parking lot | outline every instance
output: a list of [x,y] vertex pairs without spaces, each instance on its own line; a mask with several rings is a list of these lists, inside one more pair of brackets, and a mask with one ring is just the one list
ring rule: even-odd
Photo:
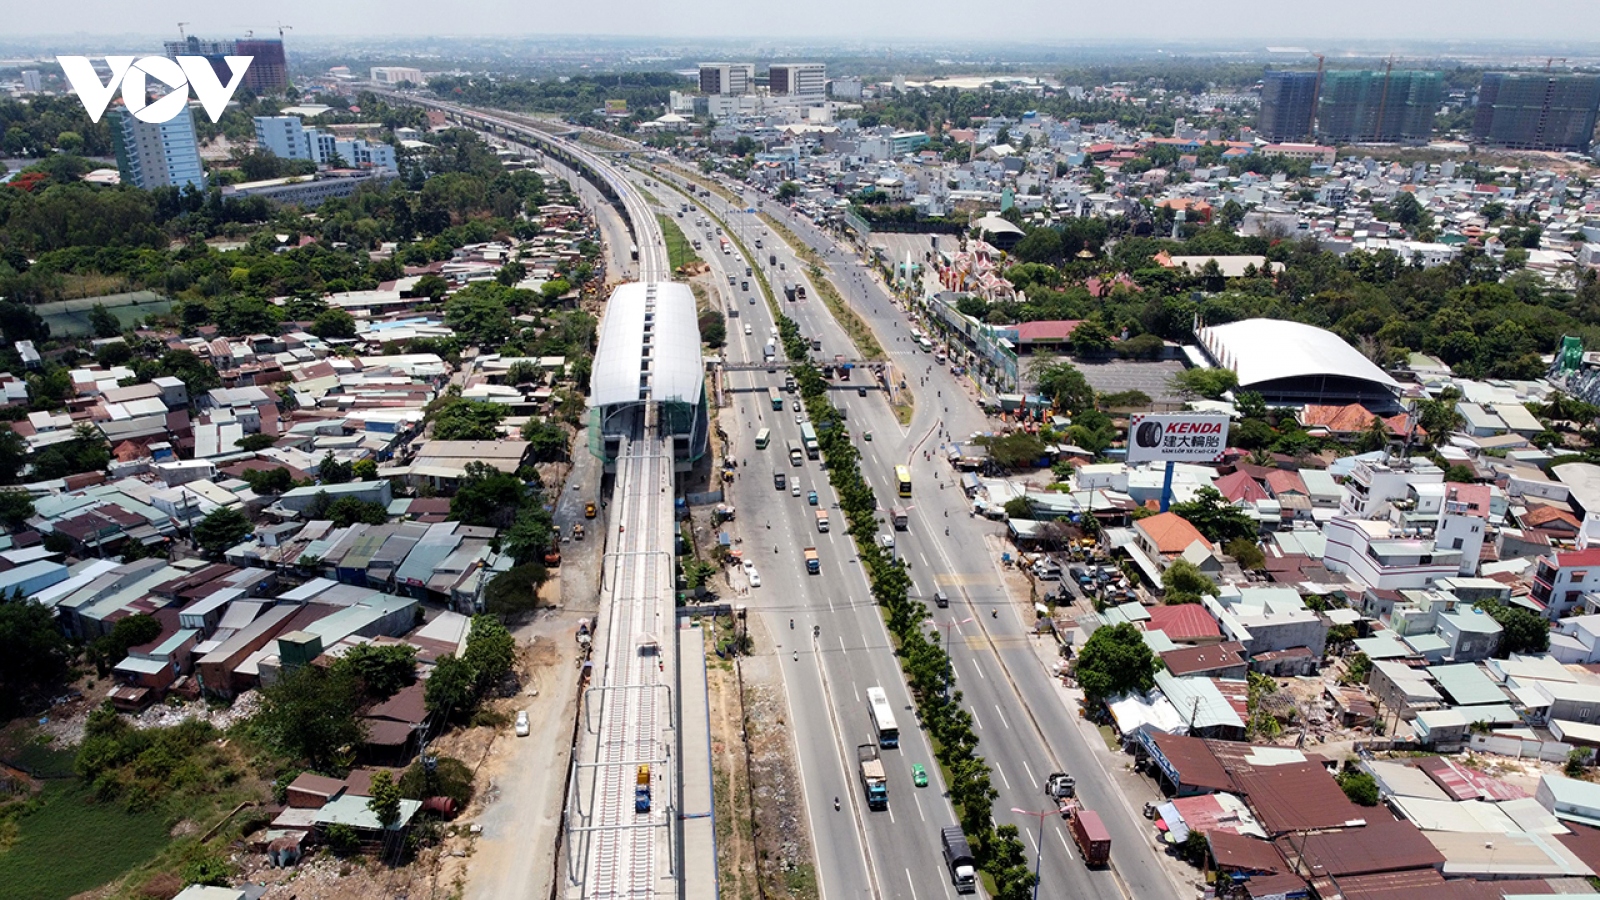
[[1174,375],[1183,369],[1182,363],[1176,360],[1156,361],[1111,360],[1096,362],[1067,359],[1080,370],[1093,388],[1100,393],[1111,394],[1137,389],[1151,397],[1156,409],[1181,408],[1184,400],[1170,390],[1169,383]]

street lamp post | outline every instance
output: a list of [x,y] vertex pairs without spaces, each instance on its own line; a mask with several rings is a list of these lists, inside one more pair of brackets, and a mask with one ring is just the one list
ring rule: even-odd
[[1038,900],[1038,896],[1042,858],[1042,826],[1047,817],[1059,814],[1059,810],[1031,811],[1016,808],[1012,808],[1013,813],[1024,816],[1038,818],[1036,837],[1036,852],[1035,883],[1033,887],[1033,900]]

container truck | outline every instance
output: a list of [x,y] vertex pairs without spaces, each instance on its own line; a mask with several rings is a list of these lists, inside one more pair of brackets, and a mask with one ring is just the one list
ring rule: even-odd
[[858,746],[858,752],[860,775],[868,806],[871,810],[885,810],[888,804],[886,773],[876,744],[868,743]]
[[1074,839],[1083,855],[1086,865],[1091,866],[1104,866],[1109,862],[1110,836],[1097,813],[1088,809],[1075,808],[1069,818],[1069,825]]
[[815,547],[808,547],[803,550],[806,568],[809,574],[820,574],[820,559],[817,551]]
[[828,511],[824,509],[819,509],[815,511],[816,523],[816,528],[819,533],[827,533],[829,529],[829,518]]
[[941,828],[941,839],[943,855],[955,888],[958,894],[971,894],[976,892],[975,860],[961,828],[954,826]]

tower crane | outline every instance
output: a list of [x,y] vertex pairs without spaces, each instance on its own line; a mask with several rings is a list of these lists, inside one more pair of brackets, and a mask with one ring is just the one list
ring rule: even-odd
[[192,23],[186,22],[179,22],[178,25],[180,32],[180,41],[186,40],[186,35],[184,31],[184,27]]

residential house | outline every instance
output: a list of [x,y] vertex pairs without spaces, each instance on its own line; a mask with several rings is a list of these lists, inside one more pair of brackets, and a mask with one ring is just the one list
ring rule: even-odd
[[1366,587],[1392,590],[1430,587],[1436,580],[1461,574],[1463,550],[1438,547],[1434,539],[1396,536],[1391,522],[1341,515],[1331,519],[1324,528],[1327,546],[1323,563],[1330,571],[1348,574]]
[[1455,612],[1442,612],[1437,617],[1436,633],[1448,646],[1444,657],[1459,663],[1480,661],[1489,658],[1498,647],[1503,629],[1495,619],[1477,608],[1469,607]]
[[1578,607],[1585,593],[1600,589],[1600,547],[1553,553],[1537,561],[1530,593],[1531,598],[1543,607],[1545,616],[1552,620],[1560,619]]

